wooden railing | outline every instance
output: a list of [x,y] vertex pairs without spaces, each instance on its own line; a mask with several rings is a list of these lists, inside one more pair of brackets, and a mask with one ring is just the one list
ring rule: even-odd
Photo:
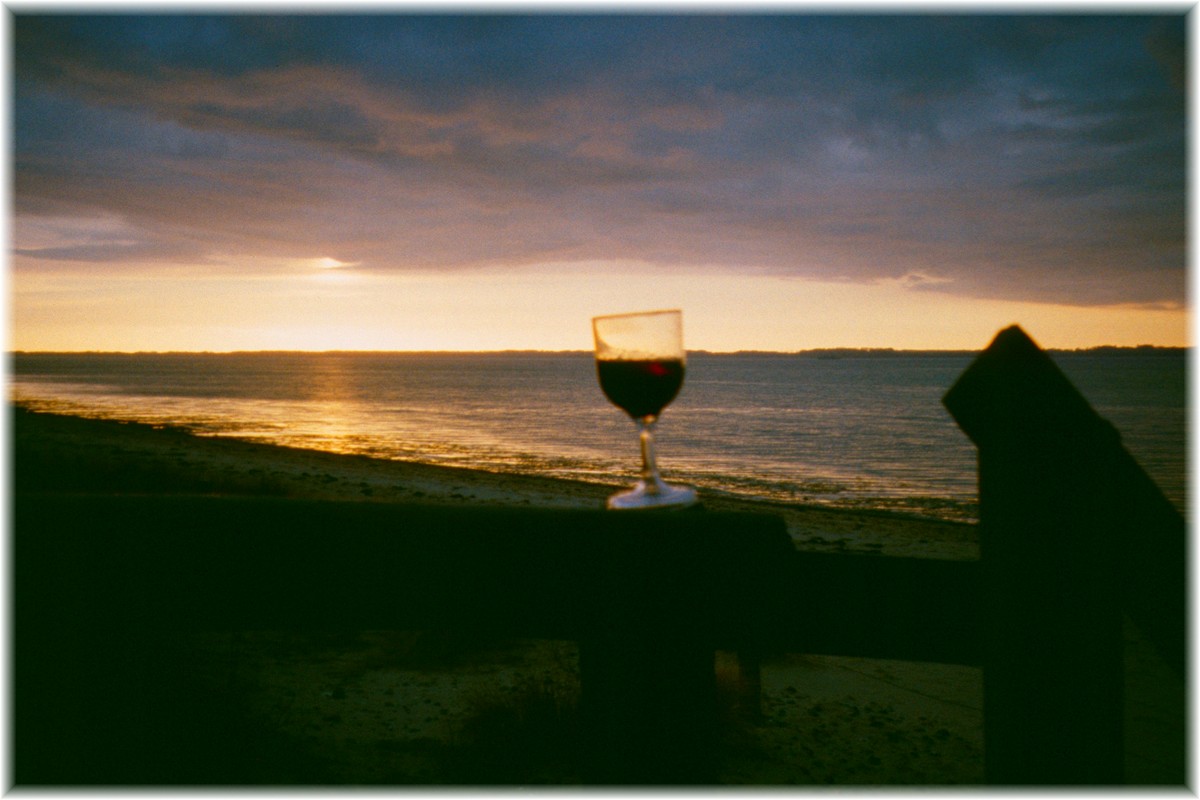
[[1043,353],[1017,329],[1005,330],[947,394],[945,404],[979,448],[982,560],[964,562],[796,552],[779,517],[699,511],[635,513],[427,506],[218,497],[16,495],[13,511],[14,777],[17,784],[135,782],[137,766],[114,771],[112,760],[129,749],[111,744],[112,736],[136,729],[136,719],[121,728],[88,701],[120,687],[125,675],[100,671],[80,653],[118,650],[179,629],[449,629],[580,641],[581,712],[588,732],[586,779],[598,783],[703,783],[713,780],[714,651],[735,650],[752,666],[760,653],[814,653],[968,664],[984,667],[986,778],[996,784],[1121,783],[1121,612],[1127,610],[1181,675],[1185,664],[1185,552],[1183,521]]
[[715,648],[746,648],[755,642],[779,581],[767,578],[786,565],[794,550],[781,520],[773,516],[696,512],[649,514],[220,497],[17,495],[14,506],[15,776],[18,784],[56,782],[136,781],[144,758],[121,772],[112,760],[132,757],[138,748],[109,746],[124,733],[148,747],[155,744],[134,718],[123,727],[90,710],[108,694],[138,692],[127,675],[97,670],[112,659],[95,657],[180,630],[449,630],[497,636],[573,639],[580,643],[581,711],[588,734],[586,779],[599,783],[703,782],[710,778]]

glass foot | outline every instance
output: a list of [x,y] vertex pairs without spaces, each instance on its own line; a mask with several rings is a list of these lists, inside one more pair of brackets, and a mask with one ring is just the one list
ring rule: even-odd
[[607,509],[641,509],[690,506],[696,502],[697,494],[694,489],[684,486],[677,486],[660,483],[649,489],[644,481],[639,481],[632,489],[612,495],[607,500]]

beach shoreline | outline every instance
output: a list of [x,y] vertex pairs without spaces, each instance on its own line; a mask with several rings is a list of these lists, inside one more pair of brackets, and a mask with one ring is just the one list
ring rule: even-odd
[[[218,436],[196,435],[182,428],[34,411],[10,403],[12,449],[15,460],[14,486],[17,490],[228,493],[381,502],[466,503],[561,508],[603,508],[605,497],[624,487],[620,481],[605,484],[523,474],[505,473],[303,449]],[[797,547],[818,552],[856,552],[898,556],[967,560],[979,557],[977,531],[974,524],[937,520],[899,512],[806,506],[708,493],[700,494],[705,509],[765,513],[782,516]]]

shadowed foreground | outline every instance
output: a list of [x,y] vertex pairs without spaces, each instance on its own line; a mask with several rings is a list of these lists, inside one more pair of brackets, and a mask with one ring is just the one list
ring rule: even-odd
[[[254,784],[396,784],[400,785],[580,783],[589,744],[581,734],[578,649],[571,641],[514,639],[489,630],[466,634],[367,629],[334,631],[261,630],[178,632],[152,646],[77,636],[68,641],[50,630],[39,632],[47,651],[58,655],[25,671],[38,677],[18,690],[38,702],[17,724],[18,748],[25,728],[47,742],[16,775],[17,783]],[[713,782],[728,784],[976,784],[982,781],[980,670],[970,666],[824,656],[768,656],[763,663],[761,711],[753,706],[731,653],[717,654],[718,720]],[[167,431],[136,430],[137,435],[170,441],[174,467],[148,469],[144,458],[116,453],[111,446],[132,426],[18,416],[15,432],[18,489],[86,491],[90,479],[106,494],[124,485],[137,492],[194,490],[227,494],[293,494],[284,481],[270,486],[270,470],[243,470],[266,480],[247,485],[192,468],[195,440]],[[1161,727],[1153,704],[1173,697],[1152,679],[1130,702],[1145,731]],[[376,464],[394,492],[402,492],[411,476],[394,465]],[[1155,782],[1154,761],[1141,753],[1134,782]],[[1135,644],[1130,656],[1139,675],[1154,661]],[[1156,739],[1130,736],[1130,746],[1153,750]],[[931,542],[949,529],[935,524],[924,527]],[[100,431],[108,447],[98,451],[87,431]],[[1169,750],[1159,758],[1165,776],[1173,771]],[[572,490],[603,497],[603,486]],[[79,468],[101,459],[104,470]],[[780,614],[804,614],[804,609],[784,609]],[[59,423],[75,429],[68,437]]]

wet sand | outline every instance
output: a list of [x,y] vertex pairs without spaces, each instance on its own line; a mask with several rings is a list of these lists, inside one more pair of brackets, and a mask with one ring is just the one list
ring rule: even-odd
[[[21,461],[14,473],[16,489],[37,490],[140,492],[188,492],[267,495],[365,501],[463,503],[568,508],[603,508],[605,498],[625,484],[602,484],[479,471],[267,445],[218,437],[198,437],[176,428],[31,412],[18,407],[14,411],[12,437]],[[796,544],[804,549],[821,552],[856,552],[931,558],[972,559],[979,557],[975,526],[885,512],[839,510],[707,495],[701,496],[705,508],[778,514],[783,517]]]
[[[177,678],[191,688],[198,724],[223,731],[212,779],[220,783],[286,785],[576,785],[578,672],[576,645],[567,641],[465,640],[454,635],[396,631],[341,633],[219,631],[180,639],[188,668]],[[717,666],[722,718],[717,774],[724,785],[876,786],[977,785],[983,781],[982,672],[976,667],[794,654],[770,657],[762,666],[760,702],[755,706],[732,653],[719,653]],[[389,502],[423,502],[599,508],[614,486],[499,474],[307,451],[188,434],[174,429],[12,410],[13,487],[18,491],[244,494]],[[976,527],[879,512],[854,512],[705,497],[705,507],[780,514],[798,549],[955,559],[978,558]],[[1130,673],[1139,676],[1130,693],[1130,779],[1153,783],[1179,766],[1169,746],[1178,692],[1148,649],[1131,630]]]

